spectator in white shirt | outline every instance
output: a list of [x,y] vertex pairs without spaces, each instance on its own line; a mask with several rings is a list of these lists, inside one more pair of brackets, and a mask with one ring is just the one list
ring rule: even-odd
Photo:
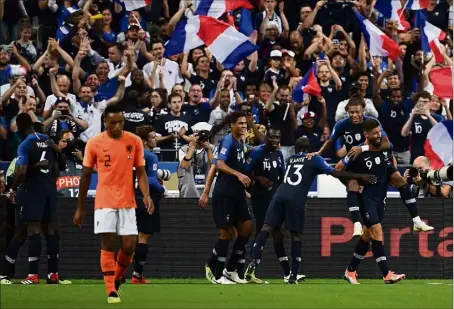
[[46,119],[50,117],[56,102],[57,102],[57,97],[55,94],[57,92],[68,99],[70,103],[70,108],[74,114],[77,104],[77,100],[75,95],[69,92],[71,84],[68,76],[63,74],[64,75],[59,75],[57,79],[55,79],[55,74],[50,73],[57,71],[54,69],[49,70],[49,77],[50,77],[53,94],[47,97],[44,108],[43,118]]
[[159,74],[163,75],[162,79],[164,88],[170,93],[174,85],[183,83],[184,81],[180,74],[180,69],[178,63],[170,60],[163,57],[165,49],[163,43],[159,41],[154,41],[151,46],[153,55],[155,59],[153,62],[150,62],[144,66],[143,70],[148,77],[150,77],[154,89],[155,88],[160,88]]

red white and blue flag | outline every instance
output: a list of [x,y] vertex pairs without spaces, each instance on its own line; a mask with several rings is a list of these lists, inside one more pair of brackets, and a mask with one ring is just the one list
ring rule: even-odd
[[418,11],[419,24],[421,37],[421,47],[424,52],[431,52],[434,56],[437,63],[443,62],[445,61],[441,51],[441,45],[440,40],[444,40],[447,34],[437,27],[428,22],[425,15],[422,11]]
[[405,18],[403,14],[403,9],[400,1],[390,0],[377,0],[376,4],[375,4],[374,8],[382,14],[385,18],[389,20],[396,21],[398,26],[398,30],[406,30],[410,28],[410,24]]
[[[407,0],[407,1],[404,6],[404,9],[414,10],[418,10],[425,9],[427,8],[429,4],[429,0]],[[393,0],[395,1],[397,0]]]
[[371,56],[375,56],[388,57],[395,61],[398,59],[401,53],[398,44],[381,31],[380,29],[369,20],[364,17],[359,13],[355,10],[355,14],[359,22],[360,27],[370,51]]
[[304,76],[300,81],[295,88],[292,93],[292,97],[295,102],[299,103],[303,102],[304,98],[304,93],[318,97],[321,96],[322,91],[315,74],[316,70],[316,64],[314,64],[308,72]]
[[448,98],[452,99],[454,90],[454,66],[448,66],[450,67],[435,68],[429,73],[430,79],[434,89],[433,93],[442,98]]
[[242,8],[253,9],[253,7],[248,0],[201,0],[194,14],[197,15],[208,16],[212,17],[217,18],[221,17],[225,12],[233,11]]
[[432,127],[428,133],[424,146],[425,155],[430,161],[433,169],[438,169],[448,164],[452,161],[453,157],[452,153],[453,145],[453,120],[447,120],[442,122],[441,122]]
[[239,32],[232,26],[226,23],[211,17],[197,15],[185,20],[180,21],[177,25],[170,40],[166,44],[166,48],[164,56],[166,57],[182,53],[203,45],[207,46],[217,60],[222,63],[225,68],[232,68],[241,61],[258,49],[256,45],[252,44],[246,36]]

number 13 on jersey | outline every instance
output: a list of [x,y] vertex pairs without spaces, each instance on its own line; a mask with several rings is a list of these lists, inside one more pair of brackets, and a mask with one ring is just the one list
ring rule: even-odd
[[300,184],[302,180],[302,176],[301,171],[304,166],[304,164],[297,164],[293,165],[289,165],[286,170],[286,172],[284,178],[284,183],[294,186],[298,185]]

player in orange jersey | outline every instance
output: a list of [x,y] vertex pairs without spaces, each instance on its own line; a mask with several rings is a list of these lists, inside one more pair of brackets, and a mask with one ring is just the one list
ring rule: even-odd
[[[143,203],[151,215],[154,210],[154,205],[150,197],[147,177],[145,169],[144,150],[141,139],[137,136],[123,130],[124,124],[124,117],[120,108],[116,106],[108,106],[104,111],[106,131],[99,134],[89,140],[86,146],[77,207],[74,217],[74,223],[80,227],[83,222],[84,212],[84,205],[94,167],[96,166],[98,174],[98,183],[96,191],[94,221],[95,234],[101,234],[101,267],[108,295],[108,303],[120,303],[119,290],[120,285],[124,280],[124,275],[128,266],[132,261],[138,234],[136,222],[136,206],[133,179],[133,170],[135,166],[139,187],[143,195]],[[117,235],[121,237],[121,248],[118,254],[116,262],[114,254]]]

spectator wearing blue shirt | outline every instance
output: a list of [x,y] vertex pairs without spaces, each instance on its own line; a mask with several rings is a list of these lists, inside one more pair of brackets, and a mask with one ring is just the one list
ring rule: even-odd
[[443,117],[439,115],[431,113],[430,106],[431,95],[425,91],[421,91],[415,95],[414,102],[416,102],[415,106],[412,110],[408,119],[401,131],[401,135],[405,137],[411,135],[410,149],[411,155],[410,163],[416,158],[424,155],[424,145],[427,135],[431,128],[439,122],[443,120]]

